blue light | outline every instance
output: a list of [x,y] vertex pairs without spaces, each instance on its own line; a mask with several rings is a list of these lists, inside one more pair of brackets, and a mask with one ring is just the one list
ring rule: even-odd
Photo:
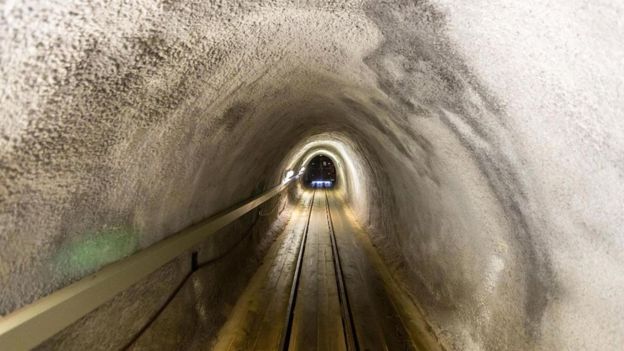
[[312,187],[323,187],[327,188],[332,187],[333,183],[332,181],[312,181],[311,183]]

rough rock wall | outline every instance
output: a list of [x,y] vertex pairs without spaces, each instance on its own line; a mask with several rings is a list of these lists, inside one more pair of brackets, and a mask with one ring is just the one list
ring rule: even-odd
[[622,211],[624,142],[622,64],[624,57],[623,5],[613,1],[420,1],[236,1],[184,2],[146,1],[9,1],[0,3],[1,80],[0,107],[0,314],[8,312],[198,220],[279,181],[292,156],[310,140],[334,133],[355,153],[340,156],[355,163],[351,173],[369,187],[352,191],[350,200],[363,222],[369,225],[376,244],[421,303],[437,333],[450,350],[617,349],[624,341],[624,240]]
[[216,233],[194,250],[198,253],[197,270],[191,271],[191,254],[184,255],[159,269],[114,298],[80,319],[37,347],[36,351],[57,350],[134,350],[208,350],[224,322],[261,261],[269,246],[286,225],[289,216],[286,196],[278,196],[258,209],[251,212]]

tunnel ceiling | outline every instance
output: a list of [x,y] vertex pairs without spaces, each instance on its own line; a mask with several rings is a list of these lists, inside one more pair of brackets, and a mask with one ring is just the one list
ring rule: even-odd
[[285,170],[298,168],[304,158],[319,149],[333,151],[348,183],[343,190],[354,211],[393,270],[420,303],[441,342],[451,350],[571,349],[616,349],[624,340],[624,289],[623,176],[622,69],[624,33],[620,18],[624,8],[620,3],[558,0],[549,2],[459,1],[256,1],[181,2],[148,0],[128,2],[69,1],[65,2],[13,1],[0,3],[1,78],[0,167],[0,313],[5,314],[230,205],[280,182]]

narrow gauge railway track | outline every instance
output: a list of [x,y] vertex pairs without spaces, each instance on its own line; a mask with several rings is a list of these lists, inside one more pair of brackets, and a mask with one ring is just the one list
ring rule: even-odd
[[[344,340],[347,351],[359,351],[359,346],[356,333],[351,309],[340,259],[340,254],[336,238],[327,194],[327,190],[322,190],[325,203],[325,212],[331,246],[332,258],[340,309]],[[310,225],[310,221],[315,203],[315,198],[319,190],[314,189],[305,227],[301,240],[298,251],[296,267],[293,276],[288,307],[284,324],[284,329],[281,340],[279,350],[284,351],[289,350],[290,342],[295,314],[295,310],[301,277],[301,272],[305,256],[305,251]]]
[[359,350],[359,345],[357,339],[356,331],[353,319],[353,315],[350,305],[340,258],[340,255],[334,229],[329,202],[327,194],[327,190],[324,189],[326,214],[332,248],[332,254],[334,266],[336,281],[338,289],[343,327],[345,334],[345,342],[348,350]]

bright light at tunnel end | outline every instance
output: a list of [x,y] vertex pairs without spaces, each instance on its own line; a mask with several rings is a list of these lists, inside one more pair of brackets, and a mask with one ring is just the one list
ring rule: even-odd
[[333,183],[332,181],[312,181],[311,183],[312,187],[324,187],[329,188],[327,187],[332,187]]

